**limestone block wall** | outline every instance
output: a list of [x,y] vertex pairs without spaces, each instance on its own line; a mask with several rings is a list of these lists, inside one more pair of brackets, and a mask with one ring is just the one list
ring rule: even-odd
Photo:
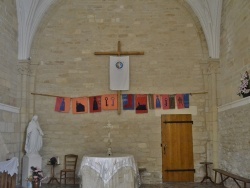
[[[219,109],[219,114],[218,119],[219,127],[220,147],[219,166],[224,169],[243,176],[249,178],[249,174],[250,170],[247,164],[250,155],[249,150],[250,146],[249,141],[250,128],[249,121],[249,106],[248,102],[243,102],[243,105],[236,105],[247,99],[241,99],[237,94],[238,87],[240,86],[240,78],[243,73],[250,70],[249,48],[250,44],[249,37],[250,21],[249,14],[250,2],[242,0],[236,1],[228,0],[223,2],[221,44],[221,50],[220,73],[218,88],[220,101],[218,99]],[[235,182],[227,182],[227,187],[236,187]],[[232,109],[227,107],[231,105],[235,106]]]
[[17,77],[17,56],[16,58],[17,52],[17,25],[16,8],[14,2],[4,1],[0,1],[1,17],[0,19],[1,23],[0,31],[1,29],[0,42],[0,54],[1,58],[0,65],[1,65],[0,72],[1,77],[0,83],[1,87],[0,92],[0,102],[10,105],[17,106],[17,90],[18,86]]
[[[250,141],[249,136],[250,132],[249,119],[249,109],[250,105],[249,103],[249,99],[245,98],[238,101],[236,104],[243,103],[242,106],[230,108],[225,108],[228,106],[224,106],[224,109],[220,107],[219,120],[219,128],[220,142],[219,146],[220,156],[220,168],[224,169],[230,172],[240,175],[244,177],[249,178],[250,167],[249,167],[248,163],[250,159]],[[233,182],[227,181],[227,187],[234,187],[237,185]]]
[[1,161],[14,156],[20,158],[21,143],[20,138],[19,111],[20,103],[19,99],[20,81],[18,72],[17,55],[17,23],[16,8],[15,1],[0,1],[0,66],[0,148],[1,155],[0,161]]
[[241,98],[237,95],[238,88],[240,84],[241,75],[246,71],[250,70],[249,48],[250,44],[249,37],[250,21],[249,14],[250,2],[248,1],[240,0],[238,1],[228,0],[223,2],[222,18],[221,41],[221,56],[219,86],[218,84],[219,96],[220,100],[218,101],[220,106],[232,102]]
[[[167,1],[163,0],[153,1],[124,1],[88,1],[75,0],[73,1],[66,1],[47,15],[51,15],[43,20],[42,26],[36,36],[32,49],[32,63],[35,74],[34,83],[30,88],[34,88],[34,93],[70,97],[82,97],[117,93],[109,89],[109,56],[94,56],[95,51],[117,51],[117,41],[121,41],[121,51],[145,51],[145,56],[130,56],[130,90],[122,93],[141,94],[168,94],[202,92],[205,90],[205,81],[201,66],[207,63],[207,49],[203,34],[190,12],[176,0]],[[45,174],[50,175],[50,166],[45,165],[52,156],[59,156],[61,162],[65,154],[74,153],[79,155],[78,168],[83,155],[94,153],[106,153],[107,145],[107,130],[103,128],[109,121],[114,127],[111,132],[113,152],[132,153],[140,166],[148,169],[143,178],[143,183],[156,183],[161,182],[162,167],[161,144],[161,115],[171,112],[151,110],[146,114],[135,114],[135,111],[123,111],[119,116],[116,111],[103,111],[99,113],[74,115],[70,113],[59,113],[54,111],[55,103],[55,97],[36,95],[32,95],[33,100],[34,113],[38,115],[40,125],[45,134],[44,139],[44,146],[40,152],[43,157],[43,169]],[[199,181],[204,174],[204,169],[199,163],[206,159],[206,146],[208,139],[205,111],[207,103],[206,93],[193,95],[190,98],[190,105],[196,109],[193,115],[194,124],[193,129],[195,173],[195,180]],[[59,166],[54,170],[57,176],[63,166]],[[174,113],[182,113],[179,109]],[[193,113],[189,109],[188,113]]]
[[[14,1],[0,1],[0,34],[0,60],[1,58],[0,65],[0,133],[6,146],[8,151],[14,155],[18,156],[20,146],[19,135],[18,114],[12,112],[11,108],[19,106],[18,93],[19,84],[17,70],[17,24],[16,9]],[[3,110],[7,108],[11,110]]]

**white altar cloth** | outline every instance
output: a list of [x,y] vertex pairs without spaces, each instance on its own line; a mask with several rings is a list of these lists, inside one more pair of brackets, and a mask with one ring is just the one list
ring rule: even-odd
[[92,154],[94,155],[83,156],[81,164],[78,174],[82,181],[81,180],[80,186],[83,188],[94,188],[92,187],[99,188],[132,188],[140,186],[140,178],[137,166],[133,156],[126,154],[114,154],[111,156],[107,156],[107,154]]
[[13,158],[7,161],[0,162],[0,172],[6,172],[10,175],[12,176],[16,173],[17,175],[18,171],[18,168],[19,164],[18,159],[17,157],[13,157]]

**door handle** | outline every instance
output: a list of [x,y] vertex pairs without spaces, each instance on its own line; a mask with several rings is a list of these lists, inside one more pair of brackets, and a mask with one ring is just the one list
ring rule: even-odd
[[166,154],[166,150],[167,146],[165,143],[163,150],[163,154],[165,155]]

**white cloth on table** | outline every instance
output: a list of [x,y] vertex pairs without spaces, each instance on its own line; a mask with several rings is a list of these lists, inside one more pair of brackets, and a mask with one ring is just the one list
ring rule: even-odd
[[0,172],[6,172],[10,175],[12,176],[16,173],[17,175],[18,171],[18,168],[19,164],[18,159],[17,157],[13,157],[13,158],[7,161],[0,162]]
[[[84,156],[82,160],[78,175],[83,177],[87,175],[86,171],[88,171],[88,173],[92,173],[92,175],[95,171],[101,179],[104,184],[105,185],[100,187],[109,187],[113,183],[110,181],[115,175],[118,176],[122,176],[123,174],[124,181],[131,181],[131,178],[133,182],[128,182],[130,183],[135,183],[134,182],[138,185],[135,187],[140,187],[140,183],[139,172],[136,163],[133,156],[132,155],[122,154],[113,154],[112,156],[108,156],[104,154],[94,154],[96,155],[92,155]],[[116,185],[116,180],[114,180],[113,184],[115,183]],[[116,179],[118,178],[120,177],[116,177]]]

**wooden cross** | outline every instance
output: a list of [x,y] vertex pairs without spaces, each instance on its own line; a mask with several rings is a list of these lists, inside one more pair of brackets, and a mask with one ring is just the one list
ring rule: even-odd
[[[117,51],[103,52],[94,52],[95,55],[114,55],[118,56],[125,55],[144,55],[144,52],[136,51],[126,51],[128,52],[124,51],[126,52],[121,51],[121,44],[119,40],[118,43],[118,47]],[[121,90],[117,91],[118,99],[117,98],[118,108],[118,113],[120,116],[121,112],[121,91],[119,91]]]

